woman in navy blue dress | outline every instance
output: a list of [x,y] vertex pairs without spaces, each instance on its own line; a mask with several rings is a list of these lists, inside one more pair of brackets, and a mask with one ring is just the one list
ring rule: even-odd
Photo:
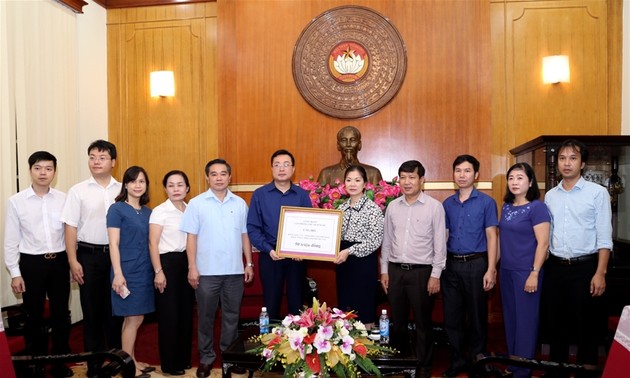
[[[499,224],[500,236],[500,250],[501,260],[500,271],[501,293],[506,339],[509,354],[531,359],[535,357],[537,341],[539,317],[540,290],[543,274],[543,265],[547,255],[550,225],[550,214],[545,204],[539,200],[540,194],[534,172],[528,163],[516,163],[507,172],[507,188]],[[522,378],[531,376],[531,371],[523,368],[510,367],[514,377]]]
[[136,377],[149,378],[148,372],[154,369],[136,361],[134,351],[137,331],[144,319],[144,314],[154,312],[155,308],[153,285],[153,273],[148,246],[149,221],[151,210],[144,205],[149,201],[149,181],[145,169],[134,165],[124,172],[121,191],[108,211],[107,218],[107,224],[112,265],[111,279],[113,292],[111,296],[113,316],[124,316],[122,331],[122,349],[133,358],[137,368]]

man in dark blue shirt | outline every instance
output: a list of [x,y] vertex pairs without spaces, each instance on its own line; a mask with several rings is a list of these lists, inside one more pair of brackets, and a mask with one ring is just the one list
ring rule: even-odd
[[247,222],[247,229],[252,244],[260,251],[259,262],[259,272],[262,283],[264,303],[271,319],[281,319],[280,312],[283,291],[286,287],[288,310],[291,314],[298,314],[303,304],[303,292],[306,273],[306,262],[282,258],[276,251],[276,246],[281,206],[312,207],[311,201],[307,192],[291,182],[295,169],[295,160],[292,154],[286,150],[278,150],[272,154],[271,163],[273,181],[257,189],[253,194],[250,204]]
[[443,205],[446,213],[446,227],[448,231],[446,268],[442,275],[441,284],[444,308],[444,323],[451,349],[451,360],[449,368],[444,372],[443,377],[455,377],[469,366],[477,354],[482,352],[486,349],[488,318],[487,291],[493,288],[496,282],[497,244],[497,227],[498,223],[496,202],[489,196],[478,191],[473,185],[479,174],[479,162],[475,157],[468,155],[459,155],[453,163],[453,178],[459,190],[444,201]]

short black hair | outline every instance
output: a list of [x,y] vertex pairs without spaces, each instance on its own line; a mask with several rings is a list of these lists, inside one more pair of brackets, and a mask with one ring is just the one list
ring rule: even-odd
[[424,177],[425,173],[425,169],[421,163],[419,161],[415,160],[410,160],[401,164],[401,165],[398,170],[398,173],[399,177],[402,172],[408,173],[412,173],[417,171],[419,177]]
[[57,160],[55,156],[50,153],[46,151],[37,151],[30,155],[30,156],[28,160],[29,168],[30,169],[32,168],[34,164],[40,161],[52,161],[53,163],[54,168],[56,171],[57,165]]
[[283,149],[279,149],[273,153],[270,160],[271,164],[272,165],[273,165],[273,161],[275,157],[282,155],[288,155],[290,158],[293,166],[294,164],[295,166],[295,160],[293,154],[288,151],[289,150]]
[[120,202],[128,200],[128,191],[125,185],[132,181],[136,180],[141,172],[144,174],[146,182],[146,190],[144,194],[140,197],[139,202],[141,206],[146,204],[150,201],[149,194],[149,178],[144,168],[137,166],[130,166],[125,172],[123,176],[121,190],[119,194],[115,199],[116,202]]
[[178,175],[182,176],[182,178],[183,178],[187,188],[190,188],[189,180],[185,172],[184,172],[180,170],[172,170],[165,174],[165,175],[162,182],[164,187],[166,188],[168,180],[171,176]]
[[[532,201],[540,198],[540,192],[536,178],[535,173],[533,169],[528,163],[524,162],[520,162],[513,165],[509,168],[506,174],[506,181],[507,178],[513,170],[521,170],[525,172],[530,182],[530,186],[526,195],[526,199],[531,202]],[[506,186],[506,193],[504,197],[504,202],[512,204],[514,202],[515,198],[514,194],[509,190],[509,183]]]
[[479,172],[480,164],[479,162],[474,156],[466,154],[464,154],[456,157],[453,163],[453,171],[455,171],[455,168],[459,165],[465,162],[468,162],[472,164],[474,172]]
[[209,175],[210,167],[215,164],[222,164],[226,166],[227,168],[228,174],[231,175],[231,167],[227,162],[226,160],[219,158],[210,161],[206,164],[205,169],[205,175],[207,176]]
[[100,139],[95,141],[90,144],[87,150],[89,156],[90,152],[94,149],[96,149],[100,152],[104,152],[102,151],[108,152],[112,160],[114,160],[117,158],[117,154],[116,147],[113,143],[103,140]]
[[360,165],[350,165],[345,171],[344,176],[344,180],[345,180],[349,173],[354,172],[354,171],[359,172],[363,179],[366,184],[368,181],[367,177],[367,173],[364,167]]
[[574,139],[569,139],[562,142],[558,149],[556,153],[556,159],[558,158],[559,154],[562,149],[569,148],[580,153],[581,157],[581,162],[586,163],[588,159],[589,153],[586,145],[582,142],[578,140]]

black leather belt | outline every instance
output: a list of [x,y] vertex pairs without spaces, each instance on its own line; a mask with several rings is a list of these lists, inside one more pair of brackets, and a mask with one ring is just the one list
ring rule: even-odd
[[470,261],[487,256],[487,252],[483,252],[464,254],[457,254],[449,252],[448,254],[447,252],[447,258],[457,262],[465,262]]
[[82,242],[78,242],[78,244],[79,250],[83,250],[88,252],[97,253],[109,253],[109,245],[92,244],[90,243]]
[[62,251],[58,252],[49,252],[42,254],[35,255],[31,254],[21,253],[21,255],[24,255],[28,257],[35,258],[42,258],[48,260],[56,259],[58,254],[65,254],[65,251]]
[[411,270],[421,268],[431,267],[431,265],[427,264],[412,264],[406,263],[388,262],[391,264],[398,267],[403,270]]
[[587,262],[594,260],[598,258],[598,253],[594,253],[588,255],[572,258],[564,258],[560,257],[550,254],[550,259],[556,263],[562,265],[575,265]]

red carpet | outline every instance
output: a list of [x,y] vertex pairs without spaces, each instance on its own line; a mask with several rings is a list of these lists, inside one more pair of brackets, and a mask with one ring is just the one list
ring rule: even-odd
[[[139,330],[136,343],[136,357],[138,361],[145,362],[154,365],[160,365],[160,359],[158,346],[157,323],[153,315],[148,315]],[[70,334],[70,345],[72,352],[77,353],[83,351],[83,324],[80,322],[72,326]],[[197,350],[196,317],[196,313],[194,317],[192,364],[194,366],[198,366],[199,362],[199,356]],[[219,340],[220,328],[215,325],[215,340]],[[215,363],[215,367],[220,367],[220,354],[217,346],[217,354],[219,357]],[[220,318],[216,319],[220,322]],[[215,342],[216,346],[219,343]]]

